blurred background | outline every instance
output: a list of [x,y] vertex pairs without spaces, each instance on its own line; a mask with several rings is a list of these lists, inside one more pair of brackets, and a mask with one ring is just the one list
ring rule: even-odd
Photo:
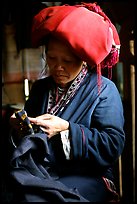
[[[2,160],[2,182],[1,184],[2,200],[7,202],[9,201],[10,193],[8,195],[8,190],[4,176],[6,177],[6,173],[5,169],[7,164],[8,152],[7,138],[8,136],[8,119],[14,110],[22,108],[29,95],[29,92],[34,81],[42,77],[42,73],[44,66],[42,55],[43,48],[39,47],[34,49],[31,45],[31,25],[33,16],[43,8],[50,6],[66,4],[74,5],[81,2],[61,1],[63,2],[47,2],[39,0],[22,0],[18,1],[12,0],[3,0],[2,19],[2,127],[4,134],[2,134],[1,150]],[[118,64],[113,69],[112,78],[119,90],[123,102],[125,118],[125,123],[126,143],[124,151],[117,164],[115,173],[117,180],[117,188],[121,197],[121,201],[129,203],[135,202],[135,44],[135,3],[132,1],[120,1],[116,2],[108,1],[96,1],[111,20],[116,27],[120,36],[121,46],[120,59]],[[85,2],[89,2],[93,3],[95,1],[82,1]]]

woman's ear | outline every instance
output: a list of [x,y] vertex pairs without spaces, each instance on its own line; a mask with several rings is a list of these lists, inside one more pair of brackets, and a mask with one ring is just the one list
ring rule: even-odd
[[84,60],[83,62],[83,66],[87,66],[87,64]]

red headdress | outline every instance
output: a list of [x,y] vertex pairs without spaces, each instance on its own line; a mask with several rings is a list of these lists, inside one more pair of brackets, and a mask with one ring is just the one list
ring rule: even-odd
[[40,46],[48,34],[54,35],[59,39],[64,40],[70,47],[75,54],[79,56],[82,60],[87,62],[91,67],[97,66],[97,70],[99,75],[101,74],[101,68],[107,67],[110,68],[115,65],[118,61],[119,54],[118,51],[120,46],[120,42],[119,37],[117,31],[115,27],[99,6],[95,3],[83,3],[80,5],[76,5],[72,6],[68,5],[56,6],[49,7],[42,10],[34,17],[32,25],[32,46]]

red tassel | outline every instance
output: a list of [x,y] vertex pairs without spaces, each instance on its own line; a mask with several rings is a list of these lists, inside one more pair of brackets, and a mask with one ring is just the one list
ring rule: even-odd
[[118,50],[117,48],[112,48],[111,52],[107,55],[107,56],[101,63],[101,68],[105,68],[106,67],[111,68],[117,63],[119,59],[119,55]]
[[103,69],[104,68],[108,68],[108,78],[111,79],[112,77],[112,68],[116,63],[117,65],[117,63],[119,60],[119,56],[118,49],[116,48],[112,48],[111,52],[110,52],[106,58],[101,62],[101,68]]
[[98,94],[100,94],[101,82],[101,65],[99,63],[97,66],[97,80],[98,90]]
[[112,77],[112,68],[108,68],[108,77],[111,81]]

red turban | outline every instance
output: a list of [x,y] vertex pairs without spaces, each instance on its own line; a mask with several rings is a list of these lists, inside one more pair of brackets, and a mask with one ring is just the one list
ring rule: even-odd
[[55,6],[49,7],[42,10],[34,17],[32,25],[32,45],[36,47],[42,45],[43,40],[46,39],[47,35],[50,34],[55,35],[59,39],[65,41],[70,47],[75,54],[79,56],[82,60],[87,62],[89,65],[94,66],[100,64],[111,52],[112,48],[120,45],[119,37],[115,27],[111,22],[109,18],[105,15],[99,6],[96,6],[96,3],[90,4],[92,3],[79,5],[69,6],[71,5]]

